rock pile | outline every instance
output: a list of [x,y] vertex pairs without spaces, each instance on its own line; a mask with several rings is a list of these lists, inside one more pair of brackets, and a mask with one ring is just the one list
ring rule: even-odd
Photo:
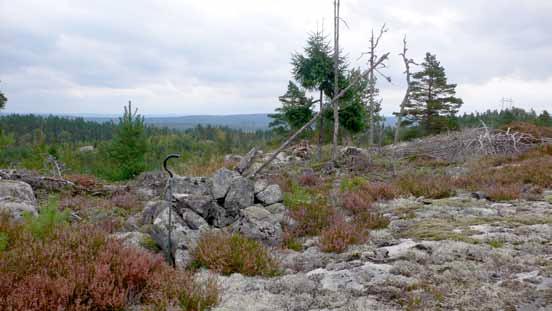
[[[260,241],[267,245],[275,245],[280,243],[282,234],[282,224],[289,219],[286,214],[286,208],[280,203],[283,199],[283,193],[278,185],[269,183],[263,179],[255,181],[229,169],[224,168],[219,170],[212,177],[199,177],[175,176],[165,192],[164,200],[151,201],[147,203],[142,214],[142,223],[152,225],[152,237],[165,251],[172,253],[178,265],[185,266],[190,262],[190,250],[194,248],[201,234],[207,231],[215,230],[224,230],[230,232],[239,232],[246,236]],[[173,201],[171,248],[168,244],[169,212],[171,205],[169,201]]]

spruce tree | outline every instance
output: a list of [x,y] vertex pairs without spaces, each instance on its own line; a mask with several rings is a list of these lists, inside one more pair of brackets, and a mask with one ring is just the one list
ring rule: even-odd
[[116,133],[110,145],[108,152],[109,157],[114,165],[114,171],[111,177],[117,180],[123,180],[133,178],[146,169],[145,156],[148,148],[143,117],[138,114],[136,109],[133,113],[130,100],[128,106],[124,108],[124,115],[120,118]]
[[416,122],[428,133],[437,133],[454,126],[451,122],[463,103],[461,99],[456,97],[456,84],[449,84],[443,67],[433,54],[426,53],[424,61],[421,65],[423,70],[412,75],[411,93],[410,96],[411,101],[405,106],[407,115]]

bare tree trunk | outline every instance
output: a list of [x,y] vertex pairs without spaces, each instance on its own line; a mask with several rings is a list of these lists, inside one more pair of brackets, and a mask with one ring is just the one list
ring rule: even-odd
[[[368,140],[369,145],[373,145],[375,141],[375,136],[376,126],[375,122],[376,102],[376,80],[375,71],[373,71],[368,75],[369,87],[368,105],[369,131],[368,135],[369,141]],[[383,24],[381,28],[377,37],[375,37],[373,28],[371,32],[370,43],[370,47],[368,52],[369,56],[369,60],[368,62],[370,67],[373,67],[376,61],[376,51],[379,45],[382,38],[383,34],[387,32],[386,24]],[[389,82],[391,78],[384,76]],[[381,65],[384,67],[386,65]]]
[[[318,159],[319,161],[322,159],[322,155],[323,135],[323,116],[321,115],[319,123],[319,128],[318,147]],[[320,103],[319,102],[320,108],[320,114],[322,114],[323,108],[323,91],[324,90],[320,89],[320,95],[319,99]]]
[[395,132],[394,139],[394,144],[398,144],[400,137],[400,131],[402,119],[405,113],[405,108],[408,103],[411,90],[411,80],[410,65],[416,64],[413,59],[408,59],[406,55],[408,49],[407,46],[406,34],[403,40],[403,52],[398,55],[402,56],[405,67],[405,73],[406,77],[407,87],[406,91],[400,106],[400,111],[397,116]]
[[333,135],[332,156],[332,161],[336,161],[337,157],[337,150],[339,130],[339,106],[337,98],[337,94],[339,91],[339,84],[338,86],[339,78],[339,27],[340,23],[339,16],[339,12],[340,0],[334,0],[334,92],[333,96],[335,100],[332,100],[333,107],[334,127]]
[[[369,145],[374,145],[374,104],[375,88],[375,84],[374,77],[375,79],[374,71],[372,71],[369,76],[369,83],[370,91],[369,89],[370,94],[369,99],[369,142],[368,140]],[[372,28],[370,43],[370,52],[369,66],[373,66],[375,56],[374,33]]]

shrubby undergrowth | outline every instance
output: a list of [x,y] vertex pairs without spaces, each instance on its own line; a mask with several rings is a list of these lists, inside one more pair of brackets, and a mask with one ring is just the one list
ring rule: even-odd
[[15,223],[6,216],[0,217],[0,284],[0,309],[5,310],[123,310],[132,305],[140,305],[149,306],[153,309],[164,310],[170,306],[176,306],[184,310],[205,310],[218,302],[218,286],[211,280],[199,281],[189,272],[177,271],[167,265],[162,257],[134,248],[126,246],[111,238],[103,231],[91,225],[72,225],[65,222],[66,216],[52,207],[47,207],[35,218],[27,217],[23,223]]

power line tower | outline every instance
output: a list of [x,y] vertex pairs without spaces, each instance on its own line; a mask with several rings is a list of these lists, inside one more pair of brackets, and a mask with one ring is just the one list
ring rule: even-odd
[[505,110],[504,109],[506,105],[506,108],[513,107],[513,103],[514,103],[513,99],[511,98],[502,97],[501,102],[501,110]]

